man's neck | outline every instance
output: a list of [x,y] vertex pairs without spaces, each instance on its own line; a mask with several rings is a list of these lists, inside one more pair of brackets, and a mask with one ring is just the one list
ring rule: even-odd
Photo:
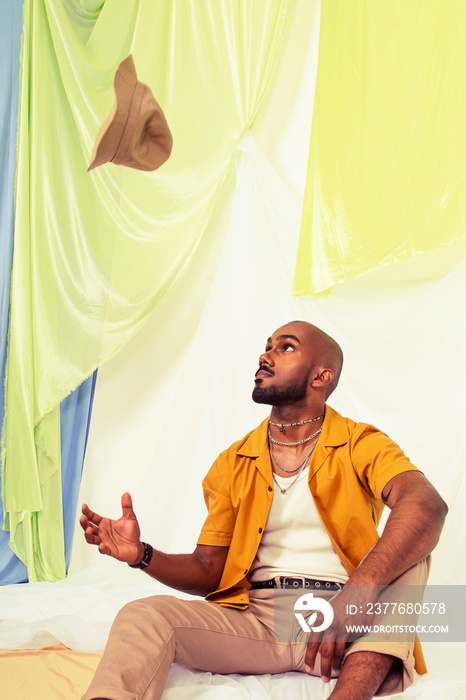
[[272,421],[282,424],[285,423],[297,423],[301,421],[308,421],[324,414],[325,408],[325,404],[302,405],[294,404],[293,405],[283,406],[273,406],[271,412],[270,417]]
[[325,404],[316,405],[316,404],[298,407],[296,404],[292,406],[287,406],[273,407],[271,412],[269,429],[271,437],[287,442],[297,442],[306,438],[315,433],[323,424],[323,419],[325,412]]

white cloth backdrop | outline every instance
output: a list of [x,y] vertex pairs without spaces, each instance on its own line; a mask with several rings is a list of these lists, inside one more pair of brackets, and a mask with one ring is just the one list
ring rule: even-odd
[[[441,543],[434,554],[431,583],[465,584],[465,469],[466,375],[463,368],[466,351],[466,246],[461,246],[393,266],[335,289],[329,299],[294,299],[290,296],[298,236],[307,153],[302,147],[309,135],[316,57],[317,5],[303,3],[294,23],[295,40],[284,59],[280,79],[253,134],[246,134],[237,153],[238,171],[197,255],[196,275],[189,272],[140,333],[116,358],[100,369],[80,499],[99,512],[118,517],[121,492],[132,492],[144,539],[167,552],[191,551],[205,515],[200,482],[218,452],[255,426],[267,414],[267,407],[255,405],[250,398],[257,359],[269,334],[281,324],[297,318],[308,319],[334,336],[344,348],[345,366],[339,388],[329,403],[343,414],[377,425],[400,443],[415,464],[425,471],[451,507]],[[76,535],[69,579],[62,582],[3,587],[0,605],[0,648],[30,648],[58,641],[78,650],[101,651],[114,614],[125,601],[168,590],[143,574],[102,556],[84,543],[80,530]],[[175,700],[187,698],[326,698],[331,690],[320,681],[297,673],[271,677],[213,676],[173,666],[164,698]],[[455,700],[466,697],[466,675],[462,661],[465,643],[424,644],[430,674],[419,678],[404,698],[428,700]]]

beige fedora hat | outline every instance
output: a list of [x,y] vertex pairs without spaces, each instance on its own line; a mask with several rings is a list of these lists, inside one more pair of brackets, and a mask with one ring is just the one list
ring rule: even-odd
[[149,87],[138,80],[132,55],[130,55],[119,64],[115,74],[113,84],[116,100],[109,115],[101,126],[95,142],[88,171],[108,162],[145,171],[152,171],[160,167],[170,156],[173,144],[172,136],[161,108],[153,96]]

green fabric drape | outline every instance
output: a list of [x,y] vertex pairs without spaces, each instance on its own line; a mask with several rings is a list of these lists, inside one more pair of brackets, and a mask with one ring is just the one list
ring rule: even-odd
[[466,62],[466,4],[455,0],[396,0],[390,3],[379,0],[348,2],[322,2],[319,54],[307,178],[293,292],[297,295],[323,293],[332,286],[395,261],[465,240],[464,214],[466,201],[466,81],[464,69]]
[[[191,260],[233,162],[235,146],[256,117],[279,55],[295,0],[163,0],[108,0],[104,2],[75,0],[25,0],[14,252],[2,468],[6,529],[10,529],[12,550],[27,564],[30,580],[57,580],[65,575],[61,504],[59,425],[59,402],[101,363],[116,353],[142,325],[148,315],[165,297]],[[106,164],[89,174],[86,170],[97,130],[113,104],[112,78],[117,64],[132,51],[139,79],[149,85],[164,110],[174,138],[174,152],[162,169],[150,174]]]

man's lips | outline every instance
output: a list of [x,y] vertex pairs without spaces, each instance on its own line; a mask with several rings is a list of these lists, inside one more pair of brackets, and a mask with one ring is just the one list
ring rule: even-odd
[[266,378],[274,375],[274,372],[264,367],[260,367],[257,371],[255,375],[255,379]]

